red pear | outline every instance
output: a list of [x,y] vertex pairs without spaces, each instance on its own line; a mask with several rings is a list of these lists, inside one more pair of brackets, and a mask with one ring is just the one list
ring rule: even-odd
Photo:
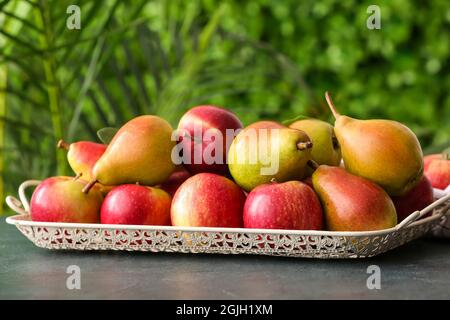
[[376,184],[364,178],[359,177],[350,173],[339,167],[334,167],[325,165],[321,165],[313,172],[312,179],[314,188],[320,199],[325,213],[326,225],[328,230],[333,231],[367,231],[384,229],[394,227],[397,223],[397,215],[393,202],[386,192]]
[[67,156],[68,162],[75,174],[81,174],[84,180],[88,181],[92,179],[92,175],[91,173],[94,166],[97,161],[104,153],[108,145],[86,141],[82,141],[76,142],[69,144],[61,140],[58,143],[58,148],[64,149],[68,151]]

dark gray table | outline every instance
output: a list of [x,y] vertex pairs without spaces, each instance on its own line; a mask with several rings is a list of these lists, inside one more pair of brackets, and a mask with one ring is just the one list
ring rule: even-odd
[[[0,223],[0,299],[91,299],[95,298],[110,299],[313,299],[317,298],[330,299],[406,299],[423,298],[450,299],[450,241],[426,239],[418,240],[378,257],[361,260],[318,260],[249,256],[169,254],[161,253],[89,252],[52,251],[36,247],[13,226],[5,224],[3,217]],[[81,271],[81,290],[70,290],[66,288],[67,268],[71,265],[78,265]],[[381,289],[369,290],[365,284],[369,276],[366,272],[369,265],[378,265],[381,270]]]

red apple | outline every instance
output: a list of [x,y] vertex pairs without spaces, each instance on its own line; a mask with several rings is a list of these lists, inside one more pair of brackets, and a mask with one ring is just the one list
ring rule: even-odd
[[290,181],[282,183],[274,183],[261,185],[252,190],[247,197],[244,208],[244,227],[249,228],[276,229],[311,230],[321,230],[323,227],[323,214],[321,205],[319,200],[312,188],[302,182],[296,181]]
[[170,212],[171,198],[169,194],[163,190],[157,188],[142,186],[134,184],[126,184],[114,188],[106,197],[101,208],[101,224],[120,224],[143,225],[170,225]]
[[183,169],[173,172],[168,179],[159,187],[169,193],[172,197],[173,197],[175,193],[181,184],[191,176],[191,175],[187,170],[183,168]]
[[[226,154],[233,139],[226,140],[227,134],[226,129],[231,129],[236,130],[242,128],[242,124],[235,114],[225,109],[214,106],[207,105],[205,106],[198,106],[191,109],[181,117],[178,127],[180,131],[185,133],[181,139],[183,150],[190,150],[190,153],[187,157],[190,163],[184,163],[185,167],[192,173],[208,172],[220,174],[225,174],[229,171],[226,162]],[[222,135],[221,141],[212,139],[207,139],[204,133],[211,129],[216,131]],[[222,155],[218,155],[214,152],[211,152],[212,156],[211,159],[206,159],[204,154],[209,154],[209,150],[220,150]],[[214,161],[217,156],[219,164]]]
[[424,157],[424,170],[425,172],[428,168],[429,164],[433,161],[437,159],[442,159],[444,156],[441,154],[432,154]]
[[394,205],[396,209],[398,222],[403,220],[413,212],[421,210],[430,204],[434,201],[432,184],[425,175],[416,186],[406,194],[402,196],[396,197],[391,197],[393,201]]
[[88,183],[81,179],[75,180],[70,177],[59,176],[46,179],[39,184],[32,196],[30,209],[31,219],[34,221],[57,222],[84,223],[95,223],[99,222],[99,218],[100,208],[103,200],[103,196],[101,191],[96,185],[87,195],[80,190]]
[[242,212],[245,200],[244,193],[234,182],[227,178],[219,175],[208,173],[201,173],[187,179],[179,188],[175,194],[172,203],[171,211],[172,225],[177,226],[210,227],[242,227]]
[[287,127],[278,122],[270,120],[261,120],[263,121],[258,121],[251,124],[246,127],[246,129],[252,128],[253,129],[259,130],[260,129],[278,129],[285,128]]
[[427,156],[424,159],[424,172],[427,177],[430,181],[433,187],[444,190],[450,183],[450,160],[447,153],[444,153],[440,155],[436,154]]

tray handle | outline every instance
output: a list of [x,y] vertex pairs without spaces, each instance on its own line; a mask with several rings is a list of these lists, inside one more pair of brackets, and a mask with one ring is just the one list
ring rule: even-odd
[[[395,227],[396,230],[400,230],[406,227],[417,220],[418,220],[440,205],[450,200],[450,193],[444,195],[439,199],[420,211],[416,211],[412,213]],[[445,214],[450,208],[450,203],[449,203],[441,210],[439,214],[441,218]]]
[[6,199],[6,204],[14,211],[19,214],[28,214],[30,209],[30,207],[28,199],[26,195],[26,189],[30,187],[36,186],[42,181],[36,180],[30,180],[23,182],[19,187],[18,192],[20,200],[12,196],[7,196]]
[[23,207],[21,202],[16,198],[12,196],[7,196],[6,199],[6,203],[10,209],[11,209],[15,212],[22,215],[27,215],[28,213],[29,212],[25,211]]

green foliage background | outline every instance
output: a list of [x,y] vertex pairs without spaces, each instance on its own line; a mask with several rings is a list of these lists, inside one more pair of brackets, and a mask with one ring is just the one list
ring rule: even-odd
[[[59,174],[69,174],[64,153],[55,149],[55,142],[62,137],[69,141],[84,139],[96,139],[95,131],[106,126],[119,126],[137,114],[152,113],[164,116],[175,126],[181,114],[190,107],[199,104],[217,104],[235,111],[246,125],[261,118],[284,120],[301,114],[332,120],[324,103],[323,92],[329,90],[341,112],[360,118],[388,118],[403,122],[415,131],[426,153],[440,151],[450,145],[450,6],[447,0],[421,1],[394,0],[377,2],[381,9],[381,30],[366,29],[367,8],[373,1],[304,0],[217,1],[211,0],[172,1],[116,0],[4,0],[0,5],[0,198],[15,191],[21,180]],[[73,3],[81,8],[81,30],[70,30],[66,28],[67,7]]]

